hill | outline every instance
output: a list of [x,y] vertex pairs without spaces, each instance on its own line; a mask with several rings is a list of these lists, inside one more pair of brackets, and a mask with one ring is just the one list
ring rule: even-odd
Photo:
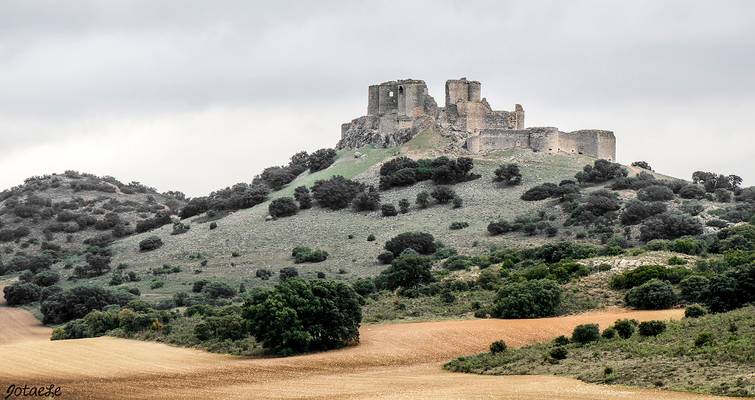
[[155,189],[136,182],[125,184],[112,177],[99,177],[95,175],[73,171],[29,178],[23,184],[0,193],[0,247],[2,251],[0,262],[10,272],[22,272],[25,262],[18,257],[49,255],[49,260],[53,261],[77,254],[88,245],[104,246],[117,239],[134,234],[139,229],[138,222],[159,220],[163,223],[170,223],[170,217],[185,205],[185,197],[179,192],[158,193]]

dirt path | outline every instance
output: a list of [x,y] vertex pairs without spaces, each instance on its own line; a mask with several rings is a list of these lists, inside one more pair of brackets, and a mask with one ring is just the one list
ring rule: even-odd
[[[335,351],[286,358],[248,359],[213,354],[159,344],[106,337],[102,338],[62,341],[21,341],[0,345],[0,390],[11,383],[54,383],[61,386],[69,398],[242,398],[277,399],[298,398],[321,399],[543,399],[697,399],[705,397],[688,394],[585,384],[573,379],[559,377],[525,376],[504,377],[449,373],[441,369],[441,363],[457,356],[484,351],[492,340],[503,339],[514,347],[568,333],[579,323],[597,322],[604,326],[620,318],[635,318],[640,320],[680,318],[681,310],[628,312],[621,310],[605,310],[573,316],[532,320],[484,320],[448,321],[402,324],[367,325],[361,329],[361,345]],[[9,310],[2,307],[0,314]]]
[[3,292],[4,284],[0,284],[0,346],[19,342],[30,341],[42,341],[49,340],[51,329],[43,325],[29,312],[23,309],[6,306]]

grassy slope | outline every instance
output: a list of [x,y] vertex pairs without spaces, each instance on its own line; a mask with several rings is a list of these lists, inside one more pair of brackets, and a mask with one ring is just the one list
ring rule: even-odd
[[[267,203],[234,213],[217,221],[218,228],[210,231],[207,224],[192,223],[191,231],[174,237],[169,226],[118,241],[113,246],[115,253],[113,264],[126,263],[129,271],[135,271],[145,278],[140,282],[126,285],[139,287],[146,300],[167,297],[178,291],[185,291],[198,278],[213,278],[236,284],[243,282],[248,286],[276,283],[278,269],[294,265],[289,253],[295,245],[304,245],[324,249],[330,253],[330,258],[323,263],[296,265],[302,275],[312,277],[318,271],[325,272],[330,278],[341,279],[375,275],[383,268],[374,261],[386,240],[401,232],[419,230],[429,232],[445,243],[464,253],[484,252],[489,245],[521,245],[546,241],[544,237],[501,236],[489,237],[486,231],[487,223],[499,217],[511,218],[545,208],[547,202],[524,202],[518,198],[527,189],[539,183],[570,178],[584,165],[593,162],[589,157],[541,154],[523,150],[500,151],[483,159],[475,159],[475,172],[483,175],[481,179],[456,185],[454,189],[464,200],[464,208],[454,210],[449,206],[433,206],[425,210],[412,209],[408,214],[392,218],[382,218],[379,213],[356,213],[350,210],[331,211],[315,207],[288,218],[265,222]],[[334,175],[341,175],[377,185],[379,163],[398,154],[397,149],[365,149],[363,158],[355,159],[352,151],[341,152],[337,162],[329,168],[314,174],[304,174],[284,189],[273,194],[272,198],[290,194],[293,188],[302,184],[311,185],[315,180]],[[499,187],[491,181],[495,167],[504,162],[516,162],[521,166],[524,177],[522,185],[515,187]],[[403,197],[413,202],[418,191],[432,189],[432,182],[424,182],[413,186],[382,192],[382,201],[396,203]],[[429,133],[420,136],[399,150],[415,156],[432,151],[440,140]],[[165,284],[162,288],[150,289],[149,268],[164,265],[181,266],[182,272],[161,277]],[[152,235],[160,236],[165,244],[161,249],[147,253],[138,253],[138,241]],[[253,276],[258,268],[270,268],[275,275],[270,281],[263,282]],[[453,221],[468,221],[469,228],[455,231],[447,229]],[[109,279],[109,274],[90,280],[96,284],[105,284]],[[367,242],[366,236],[371,233],[377,237],[377,241]],[[206,267],[200,267],[200,259],[208,260]],[[232,258],[232,252],[240,255]]]
[[[749,306],[735,311],[692,319],[670,322],[667,331],[656,337],[643,337],[636,335],[627,340],[617,339],[603,340],[584,346],[568,345],[568,358],[557,363],[549,360],[547,354],[553,345],[549,343],[539,344],[505,352],[498,355],[483,353],[476,356],[462,357],[447,364],[446,368],[454,371],[504,375],[541,374],[573,376],[588,382],[622,384],[646,387],[663,387],[668,389],[740,396],[755,396],[755,382],[752,375],[755,370],[755,307]],[[710,344],[699,347],[694,344],[696,338],[703,332],[712,334],[715,340]]]

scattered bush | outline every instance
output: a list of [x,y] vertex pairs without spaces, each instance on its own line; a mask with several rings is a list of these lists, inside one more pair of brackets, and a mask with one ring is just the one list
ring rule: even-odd
[[380,253],[377,258],[380,263],[383,264],[389,264],[393,261],[394,257],[393,253],[389,251],[385,251],[381,253]]
[[25,283],[17,282],[13,284],[5,287],[4,286],[3,291],[7,305],[11,306],[27,304],[36,301],[40,299],[42,288],[34,283]]
[[383,204],[381,207],[381,212],[383,217],[390,217],[398,215],[398,211],[394,205],[392,204]]
[[272,272],[270,270],[264,269],[259,269],[255,271],[255,276],[260,279],[263,280],[268,280],[272,276]]
[[637,194],[638,199],[644,201],[666,201],[674,199],[674,194],[672,190],[666,186],[662,185],[651,185],[639,190]]
[[424,209],[428,207],[429,205],[429,200],[430,194],[426,191],[422,191],[417,194],[415,203],[421,208]]
[[461,208],[463,205],[463,199],[459,196],[455,196],[452,202],[454,210],[455,209]]
[[282,282],[283,281],[300,276],[299,275],[298,271],[296,268],[292,267],[284,267],[280,269],[279,274],[279,278]]
[[434,238],[431,234],[420,232],[406,232],[398,235],[386,242],[384,248],[389,251],[395,256],[399,256],[406,249],[410,248],[418,253],[423,255],[435,253],[436,249],[437,249]]
[[703,347],[712,343],[713,343],[714,339],[713,335],[712,334],[707,332],[704,332],[699,334],[696,338],[693,344],[697,347]]
[[159,248],[163,246],[163,242],[159,237],[155,236],[151,236],[139,242],[139,250],[142,252],[151,251]]
[[652,320],[650,321],[644,321],[639,324],[638,329],[639,334],[646,337],[651,336],[656,336],[662,333],[666,330],[667,325],[664,321],[656,320]]
[[268,210],[270,215],[275,218],[286,217],[291,216],[296,214],[299,208],[299,207],[292,197],[282,197],[273,200],[269,205]]
[[43,323],[48,324],[57,324],[84,317],[88,313],[93,310],[101,310],[105,307],[112,304],[124,305],[130,301],[133,297],[129,292],[111,291],[103,288],[88,286],[78,286],[52,295],[45,299],[41,304],[41,312],[44,316]]
[[601,335],[603,338],[608,339],[613,339],[616,335],[617,333],[615,328],[613,327],[609,327],[609,328],[604,329]]
[[694,304],[685,308],[685,318],[698,318],[703,316],[707,314],[707,312],[704,307],[701,306],[696,304]]
[[643,161],[636,161],[631,163],[632,166],[638,167],[649,171],[653,171],[651,167],[647,162]]
[[628,171],[622,166],[620,164],[611,162],[603,159],[599,159],[594,162],[593,166],[587,165],[583,168],[583,171],[577,173],[575,177],[579,183],[602,183],[614,179],[626,177],[628,175]]
[[545,279],[539,280],[532,280],[510,284],[501,289],[497,294],[494,306],[493,315],[497,317],[508,318],[534,318],[551,316],[555,314],[561,302],[561,288],[556,282]]
[[458,230],[463,229],[469,226],[469,223],[465,222],[453,222],[449,227],[450,230]]
[[329,254],[325,251],[317,249],[312,249],[308,247],[300,246],[296,246],[292,251],[292,257],[294,257],[296,263],[316,263],[324,261],[327,259]]
[[656,279],[652,279],[647,282],[639,286],[633,288],[628,291],[625,297],[625,301],[628,306],[640,309],[666,309],[676,304],[677,298],[673,291],[671,284]]
[[682,280],[679,285],[681,294],[681,298],[688,302],[692,303],[702,301],[706,298],[710,284],[710,280],[706,277],[701,275],[691,275]]
[[503,164],[498,167],[495,171],[495,176],[494,181],[502,183],[508,185],[517,185],[521,183],[522,177],[519,166],[516,164]]
[[634,320],[624,319],[622,320],[618,320],[614,323],[613,327],[618,335],[623,339],[627,339],[631,337],[634,333],[636,329],[638,323]]
[[667,213],[662,213],[651,217],[644,221],[640,228],[640,239],[645,242],[655,239],[673,239],[689,235],[697,235],[703,232],[702,224],[695,218],[689,217],[681,214]]
[[295,188],[294,192],[294,196],[295,200],[299,203],[299,209],[307,209],[311,208],[312,198],[309,189],[305,186],[300,186]]
[[506,343],[502,340],[497,340],[499,341],[492,342],[489,348],[490,348],[490,353],[494,354],[498,354],[506,351],[507,347]]
[[600,332],[598,324],[583,324],[575,327],[572,334],[571,341],[582,345],[591,342],[600,340]]
[[695,184],[687,184],[680,189],[678,194],[681,198],[688,199],[697,199],[697,200],[705,198],[705,190],[701,187]]
[[352,203],[354,210],[358,212],[365,211],[373,211],[377,210],[380,206],[380,195],[378,191],[374,189],[374,187],[370,186],[367,191],[364,191],[356,195]]
[[204,284],[201,290],[201,294],[202,293],[211,299],[226,298],[231,298],[235,296],[236,292],[234,288],[227,284],[222,282],[215,281],[211,281]]
[[403,214],[404,214],[408,213],[410,205],[409,201],[407,199],[403,198],[401,199],[400,199],[398,203],[399,207],[399,211]]
[[544,183],[531,188],[521,195],[521,199],[527,201],[534,201],[543,200],[557,195],[558,191],[558,186],[552,183]]
[[359,193],[364,192],[364,185],[360,183],[346,179],[341,176],[335,176],[327,180],[320,180],[316,181],[312,188],[313,197],[321,207],[329,208],[335,210],[339,210],[347,207]]
[[337,152],[333,149],[328,148],[324,148],[316,151],[309,155],[307,162],[307,166],[308,166],[311,172],[316,172],[325,169],[334,163],[337,157]]
[[455,191],[450,188],[446,186],[436,186],[430,195],[440,204],[446,204],[452,200],[456,195]]
[[398,257],[393,259],[390,266],[382,272],[375,280],[376,286],[382,289],[393,290],[399,288],[410,288],[432,282],[433,278],[431,273],[432,261],[431,257],[422,256],[411,250],[407,250]]
[[559,346],[553,348],[549,351],[549,355],[552,359],[557,360],[562,360],[566,359],[568,355],[568,351],[565,347]]

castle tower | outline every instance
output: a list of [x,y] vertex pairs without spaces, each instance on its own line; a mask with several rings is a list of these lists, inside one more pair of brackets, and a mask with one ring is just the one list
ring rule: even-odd
[[459,101],[480,102],[481,100],[481,83],[478,81],[468,81],[465,77],[458,80],[446,80],[445,92],[446,96],[445,100],[446,108],[450,105],[456,105]]

